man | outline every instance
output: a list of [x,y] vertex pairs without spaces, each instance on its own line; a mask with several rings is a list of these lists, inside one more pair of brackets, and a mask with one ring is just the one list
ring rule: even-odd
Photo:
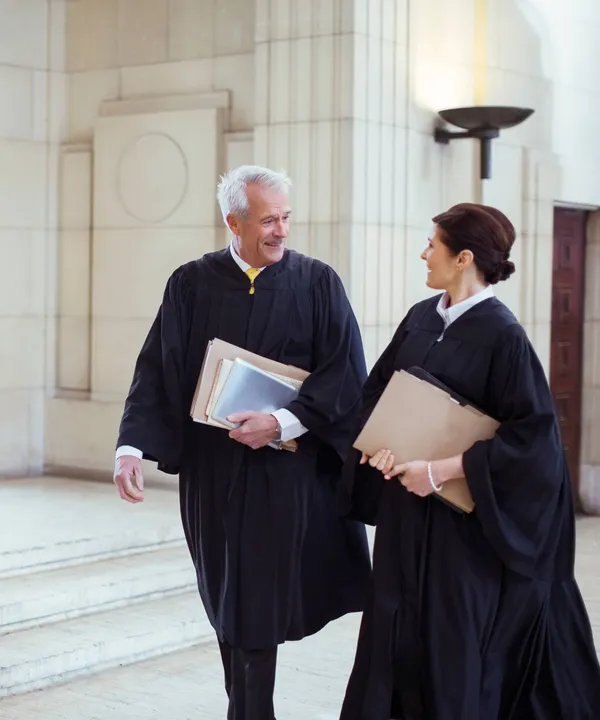
[[[339,518],[335,509],[335,487],[356,419],[366,369],[359,329],[340,280],[328,265],[286,249],[290,215],[288,178],[264,168],[245,166],[226,174],[218,188],[218,201],[232,237],[230,248],[206,255],[177,269],[167,283],[162,304],[139,356],[120,428],[115,475],[120,497],[132,503],[143,501],[141,457],[157,461],[160,470],[179,474],[181,512],[186,538],[196,570],[201,599],[219,640],[229,698],[228,720],[274,720],[273,699],[277,645],[308,636],[343,614],[362,610],[371,566],[364,527]],[[207,343],[215,337],[310,372],[297,400],[271,415],[247,411],[229,419],[242,425],[231,432],[191,421],[191,404]],[[297,439],[297,452],[271,449],[268,443]]]

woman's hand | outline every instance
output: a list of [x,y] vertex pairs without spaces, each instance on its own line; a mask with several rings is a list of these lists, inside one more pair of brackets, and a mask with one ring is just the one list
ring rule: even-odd
[[400,465],[395,465],[385,476],[386,481],[400,475],[399,481],[408,491],[421,497],[425,497],[435,491],[429,479],[428,464],[426,461],[414,461]]
[[384,449],[380,449],[374,456],[370,457],[363,452],[360,463],[361,464],[365,464],[368,462],[374,468],[380,471],[385,475],[393,469],[394,465],[394,456],[392,455],[390,450]]
[[[428,461],[414,461],[402,464],[394,465],[394,457],[389,450],[380,450],[371,458],[363,453],[360,463],[364,464],[368,461],[370,465],[377,468],[383,473],[386,480],[399,476],[401,484],[410,492],[425,497],[436,491],[429,477]],[[464,469],[461,455],[431,462],[431,472],[433,481],[439,489],[448,480],[464,477]]]
[[416,461],[398,465],[394,465],[394,457],[389,449],[381,449],[374,456],[370,457],[363,452],[360,464],[365,464],[368,462],[373,467],[381,472],[384,476],[385,480],[389,480],[400,475],[399,479],[402,484],[408,491],[423,497],[425,497],[435,491],[429,480],[429,476],[426,461]]

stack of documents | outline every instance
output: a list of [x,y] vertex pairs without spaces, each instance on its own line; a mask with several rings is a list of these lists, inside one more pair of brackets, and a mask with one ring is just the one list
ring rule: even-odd
[[[371,456],[381,449],[389,449],[394,456],[396,465],[418,460],[432,461],[461,455],[478,441],[492,438],[500,425],[497,421],[487,416],[423,371],[415,368],[394,373],[382,395],[354,445],[356,449]],[[468,513],[472,512],[475,506],[466,479],[458,478],[443,484],[441,492],[432,494],[456,509]]]
[[[285,407],[297,397],[303,382],[309,375],[306,371],[265,358],[215,338],[208,346],[192,404],[191,416],[194,421],[222,428],[230,429],[236,427],[226,419],[234,413],[248,411],[271,413]],[[280,444],[282,449],[294,451],[298,446],[294,440]]]

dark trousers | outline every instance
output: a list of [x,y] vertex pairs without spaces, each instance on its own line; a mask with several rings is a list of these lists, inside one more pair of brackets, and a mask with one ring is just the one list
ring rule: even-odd
[[227,720],[275,720],[273,698],[276,671],[277,647],[272,649],[248,651],[232,647],[225,643],[219,643],[224,670],[226,691],[229,698],[229,704]]

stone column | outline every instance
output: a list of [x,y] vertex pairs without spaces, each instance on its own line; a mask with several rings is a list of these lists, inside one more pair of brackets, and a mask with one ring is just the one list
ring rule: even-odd
[[57,206],[59,147],[64,138],[65,116],[64,17],[65,3],[60,0],[49,2],[3,3],[1,12],[0,95],[0,475],[39,473],[44,465],[44,408],[47,389],[53,387],[55,349]]
[[255,162],[275,168],[285,168],[294,180],[292,247],[330,263],[339,271],[347,287],[363,331],[369,361],[373,361],[403,312],[403,282],[394,283],[394,275],[403,271],[405,187],[406,105],[405,65],[406,3],[389,0],[326,0],[315,2],[304,0],[259,0],[256,21],[256,53]]
[[585,268],[585,299],[584,312],[582,414],[582,438],[580,484],[580,499],[584,511],[594,514],[600,514],[600,443],[598,442],[600,425],[600,212],[595,212],[589,218]]
[[58,260],[56,383],[58,395],[87,399],[90,388],[90,336],[91,329],[90,308],[91,283],[92,165],[92,144],[64,144],[61,157],[61,191]]
[[330,262],[342,274],[361,325],[369,364],[376,359],[409,307],[427,295],[424,266],[419,257],[426,243],[433,216],[455,202],[473,200],[476,143],[463,142],[441,147],[433,142],[434,113],[441,108],[472,104],[474,95],[475,13],[472,0],[456,0],[451,4],[437,0],[321,0],[258,0],[256,19],[256,54],[255,161],[286,168],[296,183],[294,236],[290,240],[297,248]]

